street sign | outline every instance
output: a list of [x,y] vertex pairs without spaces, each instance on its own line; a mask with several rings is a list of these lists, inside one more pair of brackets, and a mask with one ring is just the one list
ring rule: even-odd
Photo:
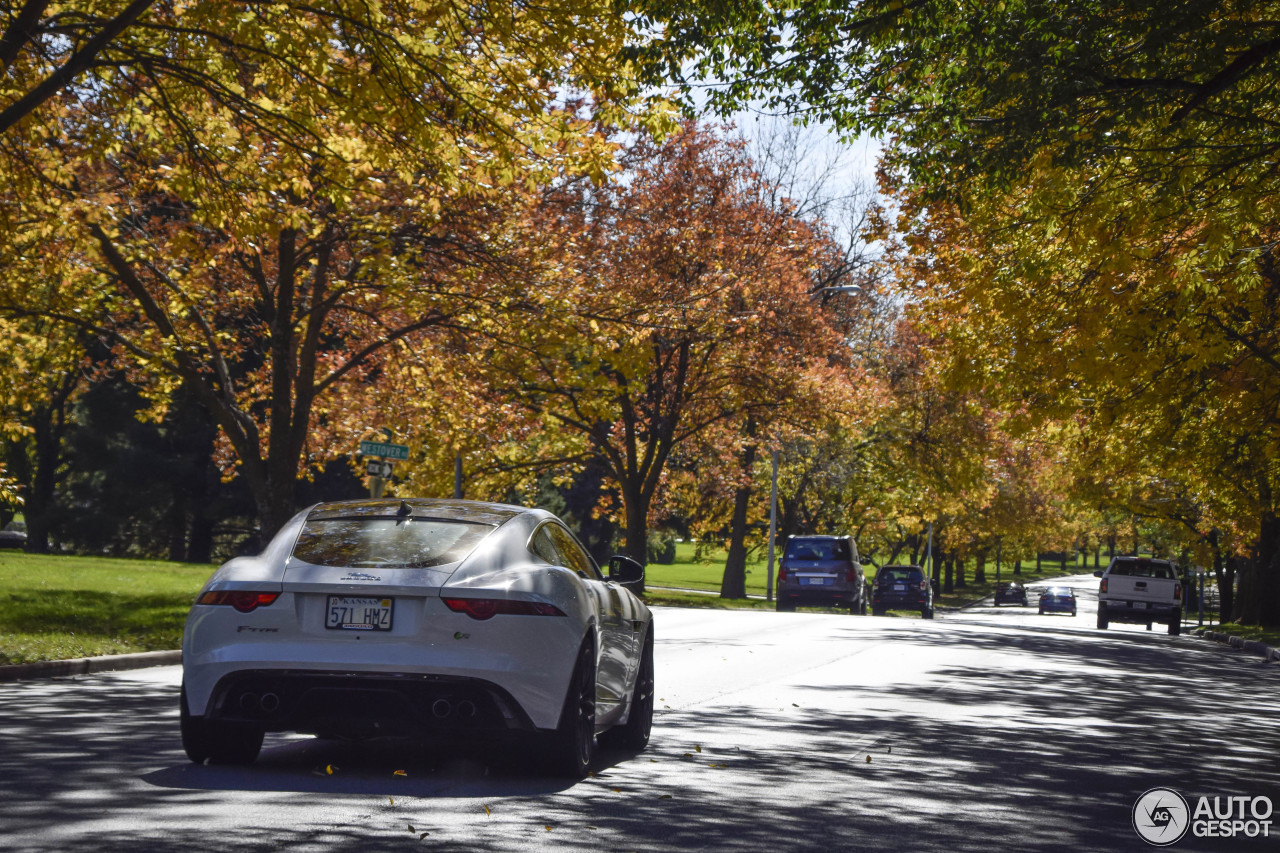
[[366,472],[370,476],[386,478],[391,478],[393,468],[393,463],[377,459],[372,459],[367,462]]
[[395,460],[409,460],[409,446],[382,442],[366,441],[361,441],[359,447],[360,454],[366,456],[375,456]]

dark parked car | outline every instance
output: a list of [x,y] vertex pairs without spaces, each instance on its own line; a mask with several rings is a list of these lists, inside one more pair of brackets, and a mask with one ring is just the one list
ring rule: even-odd
[[1061,586],[1056,586],[1041,590],[1039,597],[1038,613],[1042,615],[1047,612],[1066,612],[1073,616],[1077,614],[1077,603],[1074,590],[1069,587]]
[[1028,606],[1028,600],[1026,590],[1020,582],[1015,582],[997,584],[994,599],[995,606],[999,606],[1003,603],[1017,604],[1023,606]]
[[0,548],[16,548],[20,549],[25,547],[27,539],[26,526],[24,522],[16,521],[12,521],[4,525],[0,533]]
[[778,569],[776,607],[777,611],[793,611],[797,605],[818,605],[848,607],[851,613],[865,614],[867,607],[866,583],[855,543],[850,536],[812,536],[790,536]]
[[874,615],[882,615],[888,610],[920,610],[922,617],[931,619],[934,615],[933,589],[922,568],[914,565],[889,565],[878,569],[873,586],[871,606]]

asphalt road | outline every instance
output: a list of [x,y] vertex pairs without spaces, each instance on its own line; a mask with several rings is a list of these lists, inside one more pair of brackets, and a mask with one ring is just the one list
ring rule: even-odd
[[[934,619],[657,608],[658,715],[650,748],[639,755],[605,753],[591,778],[570,786],[502,761],[490,765],[467,750],[434,751],[396,742],[355,744],[270,735],[260,760],[250,768],[203,767],[187,763],[177,736],[178,667],[0,684],[0,847],[6,851],[315,850],[809,850],[1148,850],[1131,826],[1132,804],[1149,788],[1168,785],[1189,797],[1266,796],[1280,806],[1280,667],[1216,644],[1122,625],[1104,633],[1094,630],[1093,577],[1072,581],[1085,591],[1079,617],[1036,615],[1034,608],[980,606]],[[1173,850],[1276,850],[1276,839],[1197,839],[1188,836]]]

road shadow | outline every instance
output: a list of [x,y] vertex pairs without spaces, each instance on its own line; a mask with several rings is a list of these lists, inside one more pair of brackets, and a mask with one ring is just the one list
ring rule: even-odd
[[[1265,795],[1280,803],[1280,669],[1189,637],[1088,632],[1050,625],[1018,629],[966,623],[945,631],[910,620],[884,620],[873,632],[884,647],[915,646],[937,653],[949,646],[991,666],[940,665],[925,681],[866,683],[855,659],[836,681],[798,674],[788,689],[797,700],[776,708],[725,700],[658,713],[651,747],[638,755],[605,754],[592,777],[571,786],[461,749],[436,750],[395,741],[354,743],[271,737],[259,762],[250,768],[203,767],[186,763],[177,736],[176,686],[141,681],[113,686],[94,676],[0,685],[0,835],[12,850],[400,850],[427,846],[486,851],[560,850],[751,851],[911,850],[950,853],[1006,848],[1021,851],[1148,850],[1131,828],[1133,802],[1148,788],[1167,785],[1189,796]],[[1176,850],[1273,850],[1274,839],[1187,839]],[[208,834],[229,809],[243,812],[243,832]],[[834,641],[867,639],[865,623],[836,627]]]

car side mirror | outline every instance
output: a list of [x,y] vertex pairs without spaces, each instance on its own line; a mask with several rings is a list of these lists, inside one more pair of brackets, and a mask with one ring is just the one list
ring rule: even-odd
[[1100,570],[1093,572],[1093,576],[1101,578],[1103,576],[1104,572],[1105,571]]
[[609,580],[625,586],[642,583],[644,579],[644,566],[637,561],[624,555],[615,555],[610,558],[608,576]]

